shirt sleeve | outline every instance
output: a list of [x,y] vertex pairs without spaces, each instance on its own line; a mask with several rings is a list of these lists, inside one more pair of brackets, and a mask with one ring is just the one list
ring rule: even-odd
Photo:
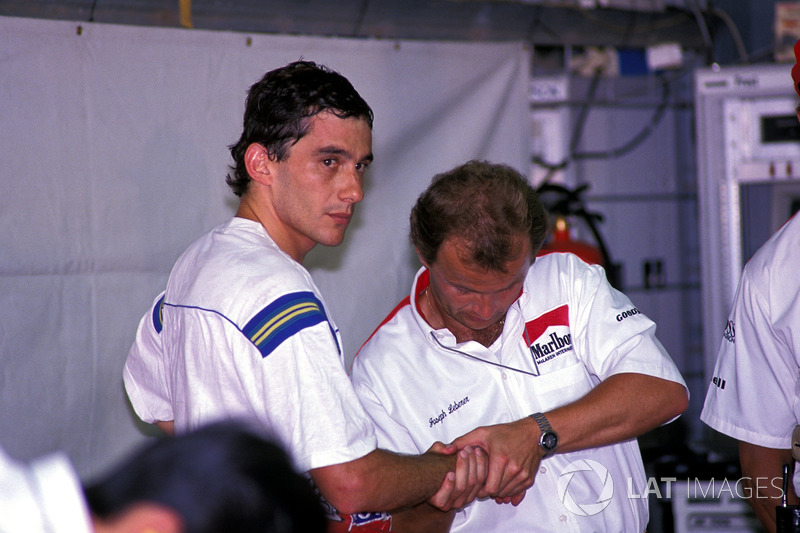
[[797,421],[797,364],[789,348],[774,329],[768,301],[753,281],[748,269],[745,269],[735,296],[730,318],[720,345],[712,379],[706,397],[701,419],[711,427],[735,439],[770,448],[787,449],[791,447],[791,433]]
[[241,327],[219,313],[197,308],[167,309],[167,331],[179,337],[172,345],[177,352],[168,358],[185,367],[172,370],[178,378],[176,396],[176,431],[185,431],[219,418],[242,417],[253,421],[279,440],[293,457],[296,468],[301,471],[350,461],[362,457],[376,448],[374,429],[358,400],[344,369],[335,330],[325,317],[323,308],[308,308],[298,302],[307,300],[307,293],[287,293],[288,298],[276,306],[277,299],[265,307],[266,313],[257,313],[251,321]]
[[301,471],[355,460],[376,449],[377,443],[374,427],[357,396],[337,352],[337,345],[327,323],[322,323],[293,336],[287,345],[261,362],[262,370],[269,383],[263,387],[266,405],[280,405],[282,401],[284,408],[270,411],[276,426],[283,429]]
[[627,296],[612,287],[599,267],[583,265],[587,270],[580,278],[574,297],[578,298],[578,304],[570,307],[576,315],[570,317],[570,323],[576,325],[575,341],[577,350],[581,353],[588,370],[599,382],[613,375],[623,373],[639,373],[679,383],[689,392],[681,373],[656,336],[656,324],[638,309]]
[[129,352],[123,372],[123,381],[129,398],[136,414],[145,422],[170,421],[174,419],[165,370],[165,364],[162,347],[161,333],[163,325],[162,308],[165,293],[161,293],[154,301],[148,312],[141,318],[137,331],[135,340]]
[[358,371],[358,378],[354,371],[355,391],[365,410],[374,423],[378,447],[394,452],[408,454],[416,454],[425,452],[418,448],[406,427],[401,423],[391,417],[381,401],[367,383],[370,377],[364,372]]

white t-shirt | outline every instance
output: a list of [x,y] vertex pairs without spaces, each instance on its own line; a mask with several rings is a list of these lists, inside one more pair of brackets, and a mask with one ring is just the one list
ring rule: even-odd
[[321,294],[304,268],[279,249],[259,223],[235,217],[194,242],[174,265],[163,300],[163,329],[159,335],[152,310],[142,320],[124,369],[124,382],[135,411],[144,421],[174,420],[176,432],[182,433],[221,418],[240,418],[254,421],[284,445],[300,471],[346,462],[359,458],[377,448],[373,426],[360,404],[345,373],[338,329],[326,310]]
[[794,216],[763,245],[744,267],[723,336],[701,418],[709,426],[738,440],[773,449],[790,449],[792,429],[800,422],[800,216]]
[[[629,299],[609,285],[601,268],[586,265],[574,255],[556,253],[538,258],[528,273],[521,297],[509,308],[501,337],[488,349],[473,341],[457,344],[448,329],[433,330],[419,313],[416,300],[428,284],[428,270],[419,270],[411,294],[384,321],[355,357],[352,377],[356,391],[375,424],[380,447],[400,452],[419,453],[436,441],[449,442],[479,426],[510,422],[537,412],[545,412],[583,397],[597,384],[612,375],[627,372],[646,374],[685,384],[676,367],[654,335],[656,325],[635,308]],[[456,514],[451,532],[519,531],[555,532],[560,531],[644,531],[648,521],[645,474],[637,443],[635,439],[604,447],[549,456],[542,461],[534,484],[518,507],[478,500]]]

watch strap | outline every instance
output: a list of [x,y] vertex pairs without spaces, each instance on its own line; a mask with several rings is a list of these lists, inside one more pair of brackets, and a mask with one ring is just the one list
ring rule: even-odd
[[[545,457],[555,452],[558,444],[558,436],[553,430],[544,414],[538,412],[530,415],[537,423],[540,429],[541,433],[539,440],[539,446],[545,451]],[[551,441],[555,441],[550,444],[545,443]]]
[[553,430],[544,414],[540,412],[530,414],[530,417],[534,419],[537,423],[539,427],[541,432],[544,433],[548,431],[552,432]]

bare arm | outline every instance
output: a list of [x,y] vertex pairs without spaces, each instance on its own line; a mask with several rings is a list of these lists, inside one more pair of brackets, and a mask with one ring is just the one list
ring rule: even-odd
[[[739,455],[743,478],[744,492],[757,517],[765,527],[769,533],[776,533],[776,512],[775,507],[781,503],[782,491],[781,479],[783,464],[794,464],[790,449],[777,449],[767,448],[739,441]],[[788,505],[797,505],[799,500],[790,481],[787,494]]]
[[155,423],[157,427],[159,427],[163,432],[169,436],[174,436],[174,421],[156,421]]
[[469,446],[459,452],[462,458],[469,460],[460,461],[456,472],[449,472],[444,482],[433,498],[414,507],[393,512],[392,529],[398,532],[429,533],[447,533],[450,529],[456,510],[473,501],[477,496],[485,481],[488,469],[488,457],[480,448],[476,448],[473,453],[463,454],[472,451]]
[[625,373],[612,376],[600,384],[588,394],[577,401],[554,410],[546,415],[559,437],[559,451],[571,451],[610,444],[635,437],[668,421],[684,412],[688,406],[688,396],[685,388],[682,384],[646,375],[633,373]]
[[[546,413],[549,422],[559,437],[558,453],[606,445],[635,437],[677,416],[688,407],[688,398],[685,388],[681,384],[637,373],[624,373],[611,376],[579,400]],[[490,458],[489,471],[485,491],[481,496],[487,495],[501,499],[518,494],[531,486],[542,455],[538,442],[540,431],[534,419],[528,417],[514,422],[478,428],[456,440],[454,444],[460,447],[467,444],[478,445],[487,450]]]
[[[446,510],[464,505],[469,494],[478,493],[473,485],[459,484],[455,482],[475,468],[476,455],[470,450],[462,450],[449,456],[437,453],[445,447],[440,444],[422,455],[402,455],[378,449],[357,460],[311,470],[309,473],[325,499],[343,514],[374,511],[390,511],[417,505],[428,500]],[[485,471],[483,477],[473,477],[472,483],[481,486],[485,477]],[[447,474],[456,472],[468,472],[451,478]],[[456,452],[455,447],[450,447],[450,452]]]
[[443,512],[428,503],[424,503],[409,509],[392,513],[392,530],[398,533],[445,533],[449,532],[456,511]]

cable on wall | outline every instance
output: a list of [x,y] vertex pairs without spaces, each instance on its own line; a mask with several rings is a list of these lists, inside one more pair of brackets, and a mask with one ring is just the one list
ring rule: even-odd
[[707,23],[699,7],[697,0],[686,0],[697,22],[699,30],[705,46],[706,56],[706,63],[710,64],[714,62],[714,50],[713,43]]
[[725,12],[719,9],[712,8],[709,13],[722,20],[728,29],[734,42],[741,63],[746,64],[750,62],[743,40],[737,26],[731,17]]
[[573,159],[577,160],[582,159],[609,159],[623,156],[630,152],[640,145],[654,130],[660,122],[668,105],[670,92],[668,83],[662,78],[661,81],[662,94],[661,99],[647,125],[635,135],[626,143],[614,149],[604,151],[590,152],[579,152],[573,153]]
[[556,171],[566,168],[571,163],[577,160],[594,159],[610,159],[626,155],[640,145],[655,129],[662,119],[669,103],[670,92],[669,85],[670,81],[663,75],[657,75],[661,83],[661,98],[653,114],[647,124],[628,141],[618,147],[602,151],[589,151],[579,152],[577,149],[584,130],[588,113],[594,102],[601,73],[598,69],[593,77],[586,97],[582,105],[578,116],[570,143],[567,157],[559,163],[550,163],[538,156],[532,156],[532,163],[544,168],[549,171],[542,181],[546,183]]
[[369,0],[364,0],[361,4],[353,31],[351,37],[357,37],[361,31],[366,14],[367,9],[369,5]]

